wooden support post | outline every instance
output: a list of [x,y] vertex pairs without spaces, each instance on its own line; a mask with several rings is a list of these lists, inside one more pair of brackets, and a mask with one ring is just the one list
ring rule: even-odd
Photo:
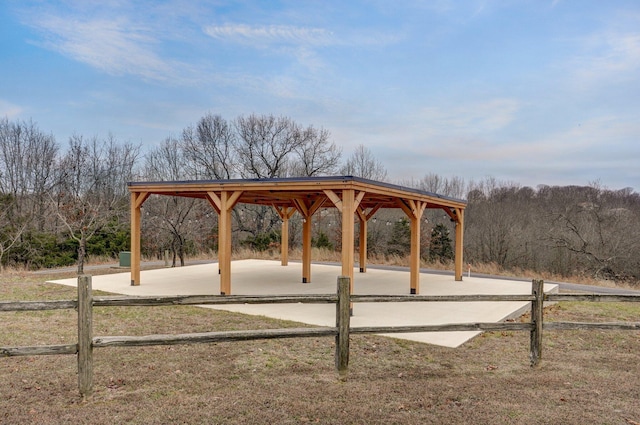
[[411,249],[410,256],[410,294],[419,294],[420,274],[420,221],[427,205],[427,203],[418,201],[397,199],[397,203],[402,210],[403,210],[410,220],[411,237],[410,244]]
[[221,209],[219,219],[218,255],[220,282],[220,295],[230,295],[231,291],[231,246],[232,242],[231,235],[231,209],[227,207],[228,193],[224,191],[220,193]]
[[243,191],[227,192],[229,191],[221,191],[220,196],[211,192],[207,194],[210,201],[219,211],[219,218],[218,229],[219,233],[218,244],[218,257],[220,280],[220,295],[231,295],[231,269],[232,241],[231,232],[232,218],[231,214],[232,210]]
[[337,283],[337,289],[338,301],[336,305],[336,327],[338,332],[335,341],[335,365],[341,379],[346,379],[348,370],[349,354],[350,309],[350,288],[351,286],[349,277],[345,276],[339,276]]
[[296,210],[292,207],[283,207],[281,208],[275,205],[274,206],[275,209],[282,221],[281,230],[281,266],[288,266],[289,240],[289,220],[293,214]]
[[538,365],[541,358],[542,350],[543,311],[544,293],[544,280],[532,280],[532,293],[535,297],[535,300],[531,304],[531,323],[533,327],[530,333],[530,363],[533,368]]
[[130,263],[131,271],[131,285],[136,286],[140,284],[140,273],[141,251],[140,243],[141,237],[141,207],[144,202],[149,196],[149,194],[145,192],[132,192],[130,199],[131,235],[131,242],[130,246],[131,254]]
[[367,227],[368,221],[365,215],[358,213],[359,221],[359,268],[360,273],[365,273],[367,264]]
[[421,221],[420,217],[410,216],[410,223],[411,237],[410,244],[411,248],[410,257],[410,294],[419,294],[420,288],[420,241]]
[[456,208],[455,230],[455,281],[463,281],[463,244],[464,222],[464,209]]
[[302,276],[302,283],[311,283],[311,262],[312,240],[312,216],[308,215],[303,218],[303,226],[302,249],[303,249],[302,256],[303,267]]
[[93,371],[92,322],[92,287],[91,276],[86,275],[82,275],[78,277],[77,287],[78,295],[78,304],[77,308],[78,314],[78,351],[77,355],[78,373],[78,381],[79,391],[82,397],[85,398],[91,395],[93,388]]
[[140,250],[141,229],[141,213],[140,208],[136,206],[137,193],[131,193],[131,241],[130,248],[131,252],[130,265],[131,280],[130,285],[135,286],[140,284]]
[[316,200],[312,204],[299,199],[294,200],[294,204],[296,209],[303,218],[302,263],[303,263],[302,280],[303,283],[311,283],[311,259],[312,217],[317,210],[322,206],[325,201],[326,200],[321,198]]
[[289,241],[289,218],[285,216],[282,220],[281,231],[281,266],[288,266],[288,257],[289,249],[288,245]]
[[[368,250],[367,242],[368,232],[368,222],[381,207],[379,203],[371,209],[367,214],[364,209],[357,207],[356,205],[356,212],[359,219],[359,229],[360,233],[359,238],[359,264],[361,273],[366,273]],[[360,192],[359,196],[355,199],[358,204],[364,195],[364,192]]]
[[341,202],[342,206],[342,253],[341,257],[342,261],[342,275],[348,277],[350,280],[350,293],[353,293],[354,248],[355,226],[354,222],[355,204],[355,195],[354,190],[347,190],[342,190],[342,198]]

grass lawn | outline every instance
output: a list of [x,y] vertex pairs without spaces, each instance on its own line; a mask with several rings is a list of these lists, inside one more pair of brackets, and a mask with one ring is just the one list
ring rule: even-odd
[[[541,366],[534,369],[528,366],[529,335],[524,332],[487,332],[456,349],[382,337],[352,335],[350,365],[347,381],[340,380],[335,370],[333,337],[132,348],[101,348],[94,351],[94,395],[86,401],[79,399],[75,356],[0,357],[0,424],[26,423],[49,424],[165,424],[170,423],[273,424],[424,424],[428,423],[527,424],[640,424],[640,331],[548,331],[544,334]],[[293,327],[301,324],[195,307],[194,306],[96,308],[94,312],[94,335],[134,335]],[[76,343],[76,312],[71,310],[39,312],[0,312],[0,346]],[[640,304],[561,303],[545,308],[545,320],[580,321],[640,321]],[[0,275],[0,300],[74,299],[75,288],[46,284],[45,280],[61,277],[21,273]]]

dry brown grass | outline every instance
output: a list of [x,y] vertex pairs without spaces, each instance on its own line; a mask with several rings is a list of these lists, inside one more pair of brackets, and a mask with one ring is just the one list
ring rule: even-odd
[[[375,336],[353,336],[348,380],[339,380],[333,365],[333,338],[319,338],[136,348],[104,348],[95,350],[94,395],[84,402],[78,397],[75,356],[52,356],[0,358],[0,423],[76,424],[257,423],[388,424],[461,423],[521,424],[540,423],[558,424],[589,423],[633,424],[640,422],[640,387],[636,384],[640,371],[640,331],[561,331],[545,333],[542,365],[534,370],[528,364],[528,334],[488,332],[457,349],[447,348]],[[194,307],[96,308],[94,324],[94,335],[134,335],[295,326],[299,324]],[[48,312],[0,313],[0,342],[1,346],[68,343],[75,340],[75,311],[52,311]],[[613,321],[639,321],[640,306],[629,304],[562,303],[546,309],[546,320]],[[0,300],[74,299],[75,289],[42,283],[46,277],[15,273],[1,276]]]

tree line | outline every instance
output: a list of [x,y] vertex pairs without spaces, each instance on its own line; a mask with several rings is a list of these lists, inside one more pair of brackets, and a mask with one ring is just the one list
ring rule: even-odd
[[[76,264],[81,273],[87,256],[115,257],[129,246],[129,195],[126,182],[214,179],[302,177],[332,175],[353,175],[379,181],[389,181],[385,166],[362,144],[346,158],[325,129],[301,125],[290,118],[267,115],[240,116],[230,121],[218,115],[207,114],[175,136],[168,137],[143,153],[141,145],[117,141],[111,134],[105,138],[72,135],[64,149],[31,121],[0,121],[0,266],[37,268]],[[471,263],[493,263],[504,269],[518,269],[637,282],[640,278],[640,261],[635,256],[640,244],[640,197],[632,189],[610,190],[593,183],[587,186],[540,186],[532,188],[491,178],[467,182],[459,177],[445,178],[429,172],[419,180],[392,182],[469,201],[465,216],[465,261]],[[183,264],[187,255],[207,255],[217,250],[217,215],[205,201],[183,198],[151,197],[143,207],[142,250],[146,257],[159,257],[168,249],[175,264]],[[280,240],[280,218],[272,208],[254,205],[238,205],[233,211],[233,246],[261,250],[276,250]],[[410,224],[401,211],[380,210],[369,223],[368,244],[371,255],[405,257],[409,252]],[[452,222],[443,212],[426,210],[422,232],[422,253],[425,261],[449,262],[453,257]],[[333,209],[321,210],[314,219],[313,246],[340,251],[340,217]],[[301,246],[301,219],[294,217],[290,222],[290,247]]]

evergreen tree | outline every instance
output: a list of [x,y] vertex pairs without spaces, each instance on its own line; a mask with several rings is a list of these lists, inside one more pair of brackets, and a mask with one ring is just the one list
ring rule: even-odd
[[391,236],[388,247],[388,254],[393,255],[404,256],[410,253],[411,233],[410,224],[407,218],[401,218],[400,220],[394,223]]
[[449,235],[449,229],[443,224],[438,224],[432,229],[429,250],[429,259],[432,261],[439,261],[444,262],[452,260],[454,256],[451,239]]

